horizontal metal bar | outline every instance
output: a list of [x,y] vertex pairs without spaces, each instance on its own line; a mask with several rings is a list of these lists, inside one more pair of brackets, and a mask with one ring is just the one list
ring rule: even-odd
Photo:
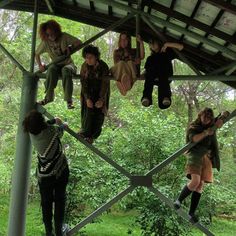
[[12,56],[10,52],[8,52],[8,51],[0,42],[0,48],[7,57],[19,68],[22,72],[26,72],[26,69]]
[[[224,75],[212,75],[206,74],[208,75],[176,75],[169,77],[169,80],[187,80],[185,81],[194,80],[212,81],[235,81],[236,83],[236,76],[234,75],[228,75],[230,76]],[[46,74],[42,73],[41,73],[37,75],[39,76],[38,77],[43,79],[46,78]],[[82,78],[81,77],[78,73],[77,75],[73,76],[73,79],[77,80]],[[138,80],[144,80],[145,78],[145,74],[141,74],[139,79],[138,77],[137,81]],[[111,80],[117,80],[112,76],[108,76],[105,78],[109,78]],[[158,79],[157,80],[158,82]]]
[[[65,130],[67,132],[72,136],[78,140],[82,143],[88,148],[96,154],[101,158],[112,166],[116,169],[122,174],[128,178],[130,179],[131,175],[130,173],[126,171],[123,167],[119,165],[114,161],[110,158],[108,157],[98,149],[94,146],[89,143],[81,137],[78,134],[68,127],[66,127]],[[49,113],[47,111],[44,107],[38,104],[37,105],[37,110],[43,114],[50,119],[51,119],[55,118]]]
[[[155,174],[159,172],[166,166],[173,161],[178,157],[183,154],[188,150],[193,147],[202,140],[197,141],[199,142],[190,142],[184,146],[174,153],[169,157],[152,169],[145,174],[147,175],[151,175]],[[236,108],[228,117],[224,119],[224,123],[228,122],[228,121],[236,116]],[[217,128],[215,125],[212,129],[215,131]]]
[[207,74],[210,75],[216,75],[227,70],[232,68],[232,67],[236,66],[236,61],[234,61],[228,64],[213,71]]
[[[162,201],[170,207],[170,208],[175,209],[172,201],[169,199],[163,194],[158,190],[153,187],[151,187],[147,188],[161,199],[161,201]],[[200,230],[208,236],[213,236],[215,235],[211,232],[205,227],[198,222],[194,224],[191,224]],[[177,214],[186,220],[189,221],[190,219],[189,215],[181,208],[176,211]]]
[[95,211],[83,220],[77,225],[67,233],[67,236],[70,236],[75,234],[76,233],[83,227],[89,223],[92,222],[93,219],[100,215],[108,209],[113,205],[119,200],[121,199],[128,194],[133,191],[135,187],[130,186],[124,190],[117,195],[109,201]]

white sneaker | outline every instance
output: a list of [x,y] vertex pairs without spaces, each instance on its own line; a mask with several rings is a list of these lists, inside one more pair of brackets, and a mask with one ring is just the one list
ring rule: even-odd
[[147,107],[150,106],[150,102],[148,98],[143,98],[141,102],[143,106]]
[[165,97],[162,102],[163,105],[166,106],[170,106],[171,102],[169,98]]

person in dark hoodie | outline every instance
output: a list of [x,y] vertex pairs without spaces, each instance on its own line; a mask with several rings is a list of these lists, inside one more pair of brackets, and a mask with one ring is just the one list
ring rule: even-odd
[[145,81],[144,86],[143,95],[141,99],[142,106],[149,107],[152,103],[152,94],[154,85],[158,86],[158,104],[161,109],[166,109],[171,106],[171,89],[170,85],[171,81],[169,81],[169,77],[173,75],[172,60],[176,58],[176,55],[173,49],[182,50],[184,46],[182,44],[178,43],[166,42],[163,46],[158,39],[154,38],[150,40],[149,45],[151,51],[151,55],[147,59],[145,65],[146,74],[145,75]]
[[79,135],[86,139],[89,143],[93,143],[93,140],[99,137],[101,133],[104,120],[106,114],[108,110],[110,93],[110,81],[108,77],[109,73],[109,68],[105,62],[100,59],[100,53],[98,48],[92,45],[88,45],[83,49],[82,54],[85,61],[82,65],[80,73],[81,77],[81,130],[79,131]]
[[66,125],[58,118],[46,121],[41,113],[35,110],[33,110],[28,113],[23,122],[23,127],[25,132],[29,133],[31,142],[38,154],[38,158],[37,175],[41,199],[42,211],[44,226],[45,226],[46,236],[54,236],[53,230],[52,218],[54,214],[54,227],[56,236],[63,236],[64,234],[63,224],[65,211],[66,195],[66,188],[69,176],[69,169],[66,157],[63,152],[62,145],[60,139],[63,134],[63,130]]
[[181,204],[185,198],[192,194],[191,198],[191,202],[189,212],[190,220],[193,224],[198,221],[198,217],[195,214],[195,212],[199,203],[203,189],[204,183],[213,183],[213,173],[212,168],[216,168],[219,172],[220,168],[220,162],[219,153],[216,134],[212,129],[213,125],[218,128],[222,127],[223,123],[223,119],[227,117],[229,114],[228,112],[224,112],[218,116],[219,117],[214,118],[214,114],[212,108],[204,108],[198,115],[197,119],[191,123],[187,131],[186,140],[188,142],[200,142],[186,152],[187,158],[186,170],[187,178],[191,179],[188,184],[184,186],[177,200],[175,201],[174,206],[178,210],[181,206]]

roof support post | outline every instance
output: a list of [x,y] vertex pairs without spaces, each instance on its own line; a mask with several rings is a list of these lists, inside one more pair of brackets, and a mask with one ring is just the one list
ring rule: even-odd
[[[8,226],[8,236],[25,236],[25,227],[28,190],[29,179],[31,162],[31,146],[30,142],[29,135],[23,132],[22,122],[25,116],[29,111],[33,109],[35,104],[37,92],[37,82],[36,78],[31,75],[33,74],[25,71],[23,74],[23,82],[21,96],[21,101],[19,119],[17,135],[16,144],[16,150],[13,175],[12,180],[12,184],[10,204],[10,208]],[[31,63],[30,67],[31,72],[33,71],[34,65],[34,52],[36,32],[37,28],[38,0],[35,0],[34,22],[34,26],[32,38],[32,44]]]
[[45,0],[45,1],[50,12],[50,13],[55,14],[53,7],[50,0]]
[[[177,49],[173,49],[175,52],[183,62],[185,62],[197,75],[201,75],[201,72],[195,68],[191,62],[178,50]],[[148,20],[145,16],[142,15],[142,18],[145,23],[159,36],[163,42],[166,42],[166,38],[165,37],[162,33],[158,31],[152,22]]]
[[142,15],[147,17],[148,18],[153,22],[158,22],[164,26],[173,30],[175,30],[181,33],[198,40],[199,41],[212,47],[235,59],[236,59],[236,52],[217,43],[198,34],[190,31],[182,27],[172,23],[164,20],[160,18],[149,14],[144,12],[140,12],[140,11],[136,9],[125,5],[121,3],[115,1],[105,0],[98,0],[96,1],[100,2],[116,7],[120,9],[127,10],[125,11],[130,12],[136,14],[142,13]]
[[[136,14],[136,39],[138,35],[140,35],[140,14]],[[139,42],[136,40],[136,58],[140,58],[140,42]],[[141,0],[138,0],[137,10],[138,9],[140,12],[141,8]],[[138,65],[136,65],[138,77],[140,74],[140,64]]]
[[233,61],[233,62],[224,66],[209,73],[207,74],[210,75],[216,75],[222,72],[230,69],[234,67],[235,65],[236,67],[236,61]]

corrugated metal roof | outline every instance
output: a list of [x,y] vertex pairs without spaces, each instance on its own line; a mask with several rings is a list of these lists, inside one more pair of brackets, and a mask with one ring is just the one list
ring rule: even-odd
[[[162,32],[168,41],[180,41],[184,43],[186,48],[182,52],[192,63],[196,68],[206,73],[210,72],[231,62],[236,60],[236,0],[165,0],[141,0],[141,10],[146,16],[151,16],[150,20],[155,26],[158,31]],[[137,9],[138,0],[119,0],[112,1],[98,0],[94,1],[84,0],[41,0],[39,3],[39,13],[49,14],[63,17],[99,27],[105,28],[122,18],[126,16],[128,12]],[[33,12],[34,8],[34,0],[22,0],[18,1],[10,0],[2,0],[0,3],[0,8]],[[133,35],[135,35],[135,17],[116,28],[117,33],[126,29]],[[156,34],[152,30],[146,23],[141,21],[141,34],[145,41]],[[236,88],[236,81],[229,84]],[[50,8],[47,1],[53,10],[51,13]]]

